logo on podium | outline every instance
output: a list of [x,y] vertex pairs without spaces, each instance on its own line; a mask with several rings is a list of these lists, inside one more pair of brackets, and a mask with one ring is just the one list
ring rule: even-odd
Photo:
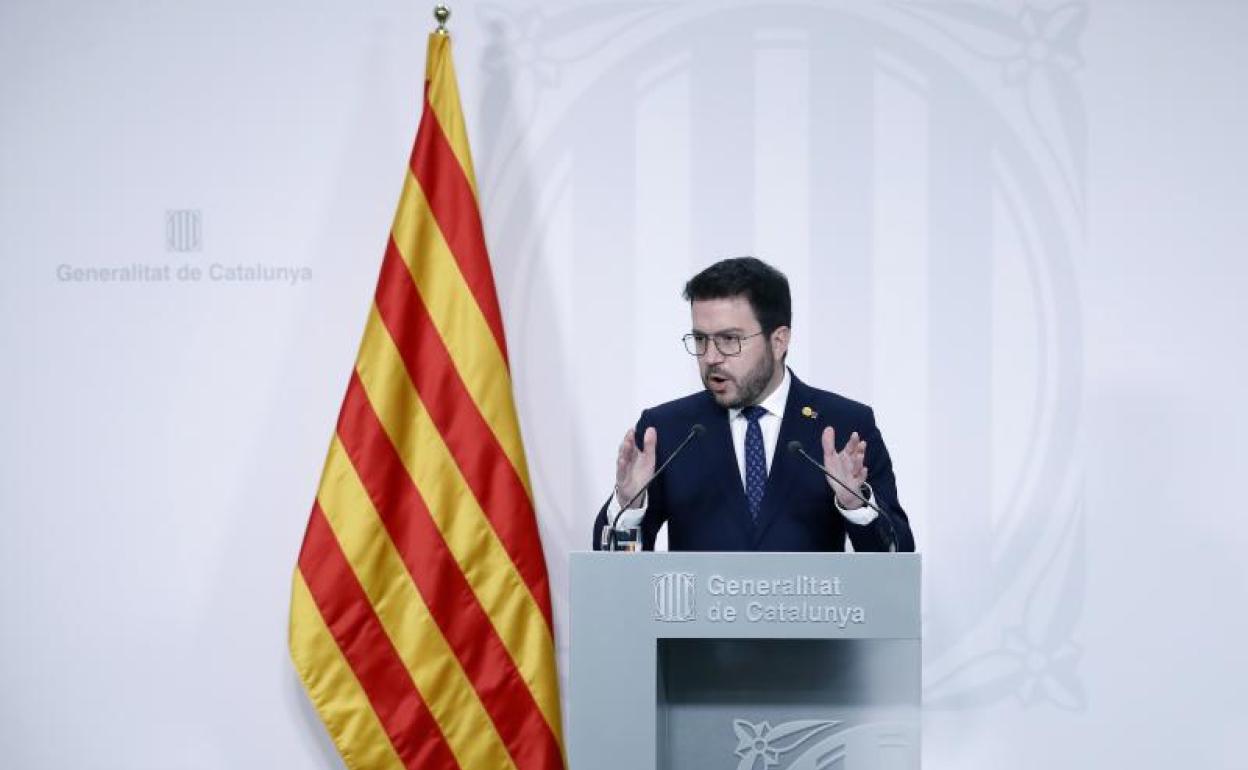
[[804,719],[782,722],[773,727],[767,720],[757,723],[738,718],[732,722],[737,741],[734,753],[740,759],[735,770],[752,770],[776,768],[780,770],[829,770],[846,767],[919,767],[916,726],[888,722],[872,723],[849,727],[841,720],[818,720]]
[[685,622],[695,620],[695,576],[690,573],[655,573],[652,578],[653,596],[653,620],[666,622]]

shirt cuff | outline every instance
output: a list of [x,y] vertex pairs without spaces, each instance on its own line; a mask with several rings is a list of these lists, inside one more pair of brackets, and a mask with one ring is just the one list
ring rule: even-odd
[[[878,513],[868,505],[848,510],[840,506],[839,499],[834,495],[834,503],[844,518],[854,524],[861,526],[869,525],[878,517]],[[867,489],[863,496],[868,500],[873,500],[873,493],[868,483],[863,482],[862,486]],[[612,502],[619,509],[613,496]]]
[[[606,512],[607,525],[616,520],[615,530],[622,531],[639,527],[644,517],[647,506],[648,495],[643,495],[640,507],[633,508],[622,512],[617,496],[613,494],[610,499]],[[619,514],[618,521],[614,518]]]

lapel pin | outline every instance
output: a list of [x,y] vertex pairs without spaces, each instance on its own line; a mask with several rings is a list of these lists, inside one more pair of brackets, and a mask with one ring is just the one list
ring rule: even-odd
[[818,412],[813,409],[809,406],[804,406],[801,410],[801,414],[805,417],[809,419],[818,419]]

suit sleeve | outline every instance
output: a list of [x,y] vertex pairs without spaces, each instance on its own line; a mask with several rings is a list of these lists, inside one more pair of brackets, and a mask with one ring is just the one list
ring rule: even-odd
[[[661,480],[651,486],[647,492],[646,509],[642,522],[643,550],[653,550],[658,531],[666,520],[665,497]],[[603,529],[608,525],[607,512],[611,500],[609,496],[600,508],[594,523],[592,538],[592,546],[594,550],[601,550]],[[656,427],[648,410],[644,410],[635,427],[635,440],[639,449],[643,446],[645,428]],[[656,468],[664,461],[664,448],[663,439],[666,431],[660,431],[656,448]]]
[[867,525],[858,525],[845,521],[846,532],[856,551],[888,551],[895,535],[895,546],[897,551],[914,552],[915,546],[908,519],[899,501],[892,463],[880,431],[875,422],[873,412],[868,409],[866,426],[859,432],[867,442],[867,453],[865,461],[868,471],[868,480],[874,495],[873,500],[883,513]]

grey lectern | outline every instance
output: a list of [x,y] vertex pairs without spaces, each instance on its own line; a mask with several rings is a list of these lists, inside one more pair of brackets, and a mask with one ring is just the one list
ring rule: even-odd
[[913,554],[634,553],[574,553],[571,558],[571,629],[569,713],[569,755],[571,770],[893,770],[919,767],[921,659],[920,622],[920,556]]

